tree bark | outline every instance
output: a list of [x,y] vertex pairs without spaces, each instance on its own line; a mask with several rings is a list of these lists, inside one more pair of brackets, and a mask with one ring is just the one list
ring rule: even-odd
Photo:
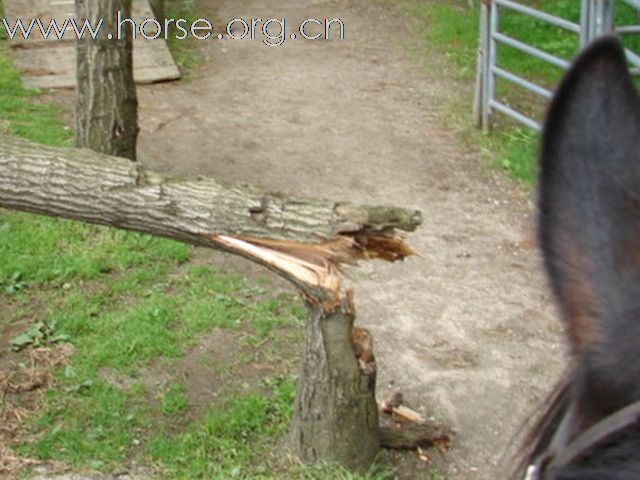
[[340,298],[338,303],[327,307],[307,300],[309,314],[306,325],[303,362],[297,394],[291,430],[291,444],[294,451],[303,462],[310,463],[328,461],[340,463],[352,468],[366,469],[373,461],[379,450],[378,419],[378,409],[375,397],[375,367],[364,372],[355,353],[355,346],[351,340],[355,315],[351,295],[347,293]]
[[87,147],[100,152],[136,160],[136,144],[138,131],[137,118],[137,100],[133,72],[132,52],[133,44],[133,35],[131,22],[123,22],[120,29],[117,20],[118,11],[122,19],[129,19],[131,15],[131,0],[76,0],[76,12],[79,20],[90,19],[94,26],[100,19],[104,21],[100,34],[95,40],[88,36],[77,42],[76,136],[76,146]]
[[370,336],[366,330],[353,327],[355,315],[351,291],[343,289],[340,265],[376,257],[394,262],[414,253],[394,230],[413,231],[421,222],[421,212],[392,207],[375,207],[291,197],[246,186],[224,185],[209,177],[193,180],[172,178],[148,171],[139,164],[84,149],[67,149],[35,145],[23,140],[0,137],[0,206],[52,216],[63,217],[166,237],[196,245],[221,249],[240,255],[265,266],[299,287],[308,310],[302,370],[292,426],[292,447],[304,462],[339,462],[352,467],[367,468],[379,449],[377,407],[375,396],[375,367]]
[[[308,288],[330,286],[336,277],[330,263],[347,263],[363,258],[402,259],[414,252],[393,234],[395,230],[413,231],[421,222],[421,212],[394,207],[362,206],[352,204],[287,196],[243,185],[225,185],[212,178],[178,179],[149,171],[139,164],[84,149],[69,149],[37,145],[11,137],[0,137],[0,206],[52,216],[62,217],[165,237],[196,245],[221,249],[249,257],[282,274],[282,265],[272,268],[285,255],[292,253],[307,260],[301,269],[286,273],[296,285]],[[326,278],[315,278],[323,268],[333,274]],[[312,273],[304,278],[305,270]]]

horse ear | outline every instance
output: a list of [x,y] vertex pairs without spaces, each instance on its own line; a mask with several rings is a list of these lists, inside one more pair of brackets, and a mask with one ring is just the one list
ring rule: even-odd
[[616,330],[617,312],[630,310],[640,298],[640,100],[628,70],[623,49],[616,38],[609,36],[597,40],[580,55],[564,79],[550,107],[544,130],[539,183],[540,241],[548,274],[567,326],[574,352],[581,353],[600,343],[609,341]]

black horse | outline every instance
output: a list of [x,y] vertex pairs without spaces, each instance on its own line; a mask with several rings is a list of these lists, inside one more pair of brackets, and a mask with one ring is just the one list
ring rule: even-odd
[[544,131],[539,182],[539,233],[546,269],[569,337],[572,360],[568,374],[552,395],[547,411],[532,434],[526,461],[527,478],[533,480],[621,480],[640,479],[640,98],[628,70],[623,49],[616,37],[608,36],[597,40],[580,55],[564,79],[550,107]]

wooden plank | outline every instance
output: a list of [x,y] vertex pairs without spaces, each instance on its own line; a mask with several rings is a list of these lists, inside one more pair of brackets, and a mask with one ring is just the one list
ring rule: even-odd
[[[24,85],[28,87],[45,88],[75,88],[75,75],[76,64],[75,55],[75,35],[73,31],[67,33],[64,39],[44,39],[38,29],[33,29],[36,33],[26,40],[18,36],[10,42],[13,49],[16,67],[21,71]],[[133,54],[134,70],[134,78],[137,83],[149,83],[179,79],[180,73],[172,58],[164,39],[148,40],[139,36],[134,42]],[[33,18],[40,18],[46,25],[54,18],[61,27],[66,18],[75,18],[75,7],[74,0],[4,0],[6,19],[13,26],[18,18],[28,22]],[[132,18],[139,24],[145,19],[154,18],[148,0],[134,0]]]

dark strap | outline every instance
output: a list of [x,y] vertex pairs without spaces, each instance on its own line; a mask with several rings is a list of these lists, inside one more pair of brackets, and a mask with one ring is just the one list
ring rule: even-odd
[[[550,446],[527,471],[525,480],[542,480],[542,473],[547,470],[558,470],[571,464],[578,458],[600,444],[623,432],[628,427],[640,422],[640,401],[637,401],[605,418],[585,431],[564,447],[557,445],[557,439],[560,432],[556,432]],[[571,408],[561,423],[561,427],[566,427],[572,414]],[[565,428],[558,428],[563,432],[559,437],[564,437]]]
[[594,447],[610,439],[624,430],[640,421],[640,401],[637,401],[609,416],[588,429],[581,434],[553,457],[547,467],[548,469],[553,470],[562,468],[570,464],[580,456]]

